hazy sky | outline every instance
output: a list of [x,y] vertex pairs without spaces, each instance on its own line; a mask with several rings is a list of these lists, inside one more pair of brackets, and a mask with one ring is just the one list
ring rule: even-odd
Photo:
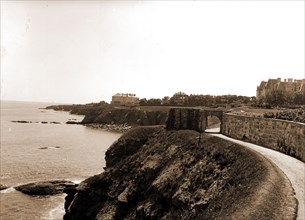
[[182,91],[188,94],[235,94],[255,96],[257,84],[269,78],[304,78],[304,1],[294,1],[285,1],[135,1],[1,1],[1,99],[12,100],[43,101],[73,103],[85,103],[103,100],[110,101],[112,95],[118,92],[136,93],[140,98],[161,98],[165,96],[172,96],[175,92]]

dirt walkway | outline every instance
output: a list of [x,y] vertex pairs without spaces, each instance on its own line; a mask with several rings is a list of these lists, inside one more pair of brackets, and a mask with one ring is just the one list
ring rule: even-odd
[[[223,135],[213,133],[215,134],[210,134],[233,142],[249,148],[254,150],[260,153],[279,167],[286,175],[290,181],[295,192],[295,196],[298,201],[298,205],[297,220],[305,220],[305,163],[302,162],[294,158],[279,152],[266,148],[253,144],[241,141],[227,137]],[[209,132],[217,132],[216,130],[212,130]]]

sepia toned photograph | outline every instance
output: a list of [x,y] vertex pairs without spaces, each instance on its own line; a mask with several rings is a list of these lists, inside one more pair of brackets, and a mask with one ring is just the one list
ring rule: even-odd
[[87,0],[0,0],[1,18],[1,108],[0,185],[0,220],[193,220],[305,220],[305,0],[297,0]]

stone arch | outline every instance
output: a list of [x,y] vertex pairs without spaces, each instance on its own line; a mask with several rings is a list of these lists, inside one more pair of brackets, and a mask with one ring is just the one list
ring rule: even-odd
[[220,133],[222,132],[221,127],[222,129],[223,117],[223,111],[221,110],[204,110],[203,109],[202,114],[203,119],[202,117],[201,129],[203,133],[206,129],[208,124],[208,117],[210,117],[214,116],[218,118],[220,122]]

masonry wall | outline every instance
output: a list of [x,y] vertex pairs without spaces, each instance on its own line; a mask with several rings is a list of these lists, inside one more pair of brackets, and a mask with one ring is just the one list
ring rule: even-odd
[[252,117],[236,115],[227,113],[223,114],[222,127],[221,129],[223,134],[230,137],[246,141],[270,148],[284,153],[292,156],[305,162],[305,124],[293,122],[264,118]]
[[179,108],[173,108],[169,110],[168,118],[166,124],[166,128],[169,129],[179,130],[180,129],[188,129],[192,130],[201,131],[202,125],[199,123],[202,123],[202,118],[201,116],[202,114],[199,109]]

